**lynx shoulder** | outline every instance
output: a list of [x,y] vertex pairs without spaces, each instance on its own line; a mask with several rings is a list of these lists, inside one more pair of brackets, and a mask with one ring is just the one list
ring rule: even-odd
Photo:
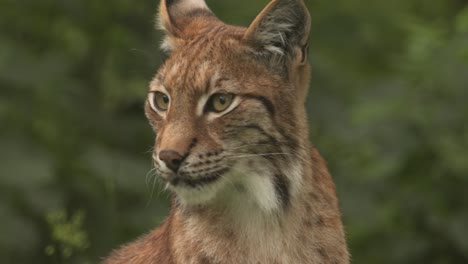
[[162,226],[137,240],[113,252],[104,262],[108,264],[127,263],[165,263],[169,264],[188,263],[253,263],[285,263],[349,263],[349,259],[334,185],[322,157],[309,143],[307,118],[304,106],[308,88],[309,72],[307,53],[311,16],[302,0],[272,0],[247,28],[228,25],[220,21],[210,10],[203,0],[161,0],[158,23],[165,33],[162,48],[169,56],[151,82],[145,108],[146,115],[156,135],[153,159],[159,177],[173,195],[171,213]]

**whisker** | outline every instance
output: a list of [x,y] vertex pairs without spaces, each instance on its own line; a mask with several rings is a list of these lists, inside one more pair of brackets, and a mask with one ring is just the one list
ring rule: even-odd
[[293,155],[290,153],[262,153],[258,154],[249,154],[233,155],[225,155],[224,157],[232,158],[236,158],[253,157],[272,156],[277,155]]
[[155,175],[154,172],[156,171],[156,167],[154,167],[148,171],[145,177],[146,188],[147,187],[148,189],[148,184],[151,178],[151,177]]
[[150,196],[150,200],[151,202],[153,197],[155,186],[156,186],[156,182],[158,178],[157,176],[156,178],[156,174],[153,180],[153,183],[151,192]]
[[[158,178],[156,168],[154,168],[150,170],[151,171],[147,173],[147,175],[150,174],[150,177],[147,177],[146,182],[147,191],[151,194],[150,195],[147,202],[147,207],[151,202],[153,197],[154,187],[154,183],[157,179]],[[153,185],[150,191],[150,184],[151,180],[153,183]]]
[[[301,152],[297,150],[291,148],[287,146],[284,145],[280,147],[281,149],[286,150],[286,152],[276,153],[258,153],[254,154],[248,153],[233,153],[230,155],[226,155],[226,157],[232,157],[236,156],[241,157],[249,157],[260,156],[287,155],[293,157],[295,157],[299,159],[306,164],[309,165],[311,164],[311,160],[307,159],[308,156]],[[234,150],[237,148],[234,148],[226,150],[227,153],[231,152],[233,152],[229,150]],[[246,145],[245,145],[243,146],[248,146]]]
[[152,145],[148,150],[143,153],[153,153],[154,149],[154,148]]
[[242,148],[254,146],[271,146],[271,144],[267,143],[256,143],[254,144],[249,144],[243,145],[236,147],[228,149],[227,150],[227,151],[240,149]]

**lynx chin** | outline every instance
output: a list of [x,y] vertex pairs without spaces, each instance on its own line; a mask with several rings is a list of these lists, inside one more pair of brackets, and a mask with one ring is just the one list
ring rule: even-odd
[[203,0],[161,0],[158,19],[159,26],[165,33],[161,48],[169,56],[151,81],[145,107],[146,115],[156,135],[154,146],[153,159],[158,176],[172,193],[172,209],[166,221],[158,228],[113,252],[104,262],[108,264],[137,264],[150,263],[173,264],[310,264],[339,264],[350,263],[334,184],[323,160],[318,152],[309,142],[307,118],[304,105],[309,83],[308,47],[310,16],[303,0],[272,0],[247,28],[228,25],[220,21],[210,10]]

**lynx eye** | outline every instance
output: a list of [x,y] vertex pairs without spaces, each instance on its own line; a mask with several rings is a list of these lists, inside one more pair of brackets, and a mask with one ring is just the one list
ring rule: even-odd
[[150,101],[152,108],[161,111],[165,111],[168,109],[170,101],[169,96],[161,92],[154,92]]
[[207,109],[208,111],[217,112],[219,113],[225,110],[230,106],[233,101],[234,96],[233,94],[225,93],[217,93],[213,95],[212,95],[209,100],[207,105]]

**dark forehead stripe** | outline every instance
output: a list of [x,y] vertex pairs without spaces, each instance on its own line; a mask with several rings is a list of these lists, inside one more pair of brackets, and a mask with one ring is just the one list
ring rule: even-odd
[[266,97],[260,95],[252,94],[241,94],[240,96],[244,97],[244,98],[256,100],[263,104],[268,112],[270,113],[270,115],[274,116],[275,112],[275,108],[272,102]]

